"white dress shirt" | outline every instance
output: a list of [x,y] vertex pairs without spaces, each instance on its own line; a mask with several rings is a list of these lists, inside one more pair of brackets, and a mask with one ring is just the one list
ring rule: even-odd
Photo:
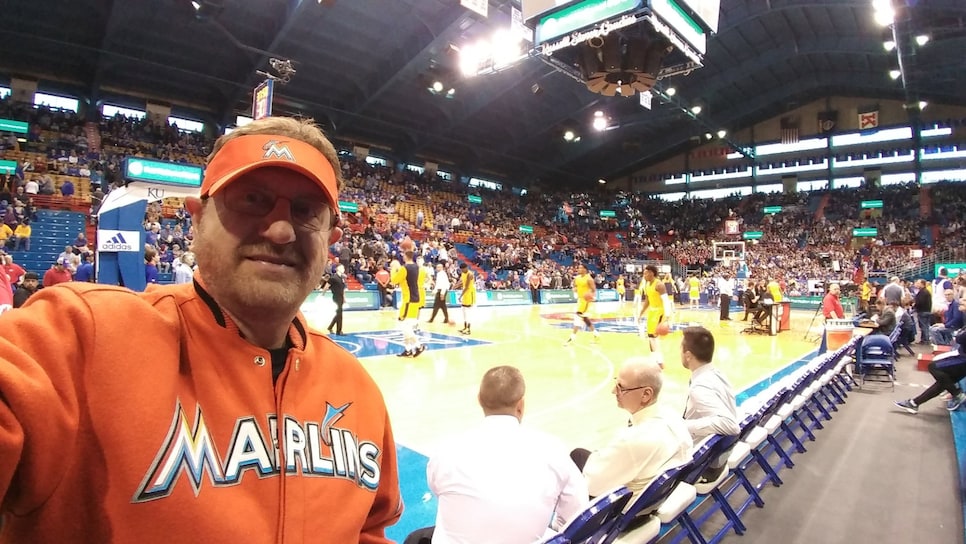
[[735,395],[731,385],[723,374],[710,362],[701,366],[692,372],[689,394],[684,414],[685,423],[695,443],[711,435],[737,435],[739,431]]
[[692,440],[681,416],[663,413],[655,403],[631,415],[631,426],[620,429],[610,444],[590,454],[582,472],[587,480],[590,495],[598,496],[620,486],[626,486],[635,493],[642,491],[655,478],[667,470],[683,464],[691,459]]
[[720,277],[717,281],[718,290],[720,295],[725,295],[730,297],[734,295],[735,279]]
[[437,270],[434,282],[436,292],[437,291],[442,291],[443,293],[447,292],[450,288],[450,281],[448,275],[445,270]]
[[496,415],[486,417],[478,426],[450,439],[431,458],[426,470],[429,487],[439,500],[433,543],[527,543],[541,540],[549,534],[548,527],[558,528],[578,514],[589,502],[586,482],[560,442],[553,437],[523,426],[514,416]]

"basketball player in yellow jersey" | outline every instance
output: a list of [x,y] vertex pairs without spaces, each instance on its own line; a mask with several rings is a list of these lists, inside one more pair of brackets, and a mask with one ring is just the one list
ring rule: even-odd
[[464,327],[459,332],[468,336],[471,332],[471,320],[470,310],[475,304],[476,292],[475,275],[469,268],[466,262],[460,264],[461,273],[459,282],[461,290],[459,298],[462,309],[462,314],[464,321]]
[[618,294],[619,300],[619,310],[622,318],[624,309],[625,302],[625,298],[626,289],[624,276],[622,274],[617,277],[615,288]]
[[400,329],[403,335],[404,351],[397,355],[401,357],[418,357],[425,349],[425,345],[420,344],[416,331],[419,310],[425,303],[425,292],[426,274],[425,270],[414,262],[414,255],[412,251],[407,251],[403,253],[404,264],[393,271],[391,281],[401,289],[399,321],[401,322]]
[[659,364],[663,365],[663,355],[659,347],[659,339],[657,335],[657,327],[665,316],[669,318],[673,311],[673,305],[669,298],[664,284],[658,278],[658,272],[655,265],[646,265],[642,282],[644,295],[640,312],[637,317],[639,322],[642,336],[646,335],[651,353],[657,358]]
[[688,280],[687,280],[689,292],[689,308],[695,310],[699,308],[700,292],[700,280],[693,275],[695,274],[690,274]]
[[589,330],[593,333],[595,344],[599,339],[599,333],[595,328],[589,317],[591,306],[596,297],[596,285],[586,266],[582,263],[577,266],[578,274],[573,281],[573,288],[577,297],[577,306],[574,318],[572,333],[567,341],[564,345],[571,345],[576,337],[576,334],[582,325],[586,325]]

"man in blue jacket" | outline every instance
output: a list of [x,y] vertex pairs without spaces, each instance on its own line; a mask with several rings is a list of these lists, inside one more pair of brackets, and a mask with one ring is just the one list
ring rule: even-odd
[[943,315],[943,322],[933,325],[930,331],[930,335],[932,343],[938,345],[952,345],[956,331],[964,327],[964,314],[960,307],[954,300],[954,292],[952,288],[944,290],[944,294],[947,304],[947,308]]

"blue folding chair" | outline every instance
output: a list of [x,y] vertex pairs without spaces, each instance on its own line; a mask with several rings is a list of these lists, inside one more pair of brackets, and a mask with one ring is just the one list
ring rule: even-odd
[[625,487],[620,487],[606,494],[596,497],[588,507],[567,524],[558,534],[545,541],[544,544],[589,544],[598,542],[613,529],[621,518],[624,508],[632,497],[632,492]]
[[678,483],[681,467],[667,470],[650,483],[633,502],[600,544],[610,544],[619,538],[633,542],[648,542],[659,535],[661,522],[656,516],[649,515],[657,510],[667,497],[671,494]]
[[[856,349],[856,372],[860,377],[860,386],[864,385],[866,381],[886,381],[891,384],[893,391],[895,386],[895,353],[892,341],[888,335],[873,334],[865,337]],[[887,380],[869,379],[877,376],[882,376],[883,371]]]
[[[725,535],[729,529],[733,529],[739,535],[743,534],[746,528],[719,488],[728,475],[728,467],[724,468],[713,481],[705,481],[704,477],[712,465],[735,446],[739,436],[727,436],[715,435],[706,440],[702,446],[695,452],[692,462],[681,469],[679,486],[692,486],[697,495],[710,495],[715,503],[709,513],[697,520],[692,519],[688,509],[693,509],[693,505],[687,506],[678,514],[677,519],[682,530],[671,542],[678,542],[686,537],[694,544],[708,544],[700,530],[700,525],[718,508],[729,521],[713,536],[711,542],[719,542]],[[675,501],[671,497],[670,502]]]

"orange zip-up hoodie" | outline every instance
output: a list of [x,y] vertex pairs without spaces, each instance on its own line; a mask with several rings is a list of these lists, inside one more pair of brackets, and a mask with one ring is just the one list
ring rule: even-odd
[[37,292],[23,308],[0,315],[0,511],[4,514],[0,542],[30,542],[365,543],[387,542],[383,529],[397,521],[402,511],[394,442],[384,400],[375,383],[354,357],[322,335],[309,331],[301,314],[292,322],[287,365],[273,386],[270,352],[247,343],[199,283],[160,287],[141,294],[114,287],[89,284],[66,284]]

